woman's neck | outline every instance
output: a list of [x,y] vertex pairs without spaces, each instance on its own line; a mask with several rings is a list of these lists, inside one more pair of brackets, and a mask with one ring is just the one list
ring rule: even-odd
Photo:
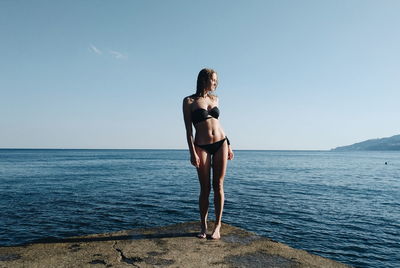
[[209,97],[209,94],[208,93],[210,92],[206,91],[204,92],[202,93],[204,94],[200,94],[199,97],[205,98]]

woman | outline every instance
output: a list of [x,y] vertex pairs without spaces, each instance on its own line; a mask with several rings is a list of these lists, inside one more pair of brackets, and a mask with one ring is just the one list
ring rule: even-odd
[[[197,89],[195,94],[184,98],[183,103],[183,111],[188,145],[190,150],[191,162],[197,169],[200,185],[199,205],[201,221],[201,230],[197,237],[202,238],[207,238],[207,221],[209,202],[211,170],[212,169],[215,214],[216,218],[214,229],[211,235],[211,239],[219,239],[222,215],[224,203],[224,193],[223,184],[227,166],[227,160],[232,160],[234,155],[229,142],[218,120],[219,115],[218,102],[218,97],[212,94],[215,91],[218,84],[217,73],[211,69],[202,69],[198,75],[197,82]],[[193,140],[192,123],[197,131]]]

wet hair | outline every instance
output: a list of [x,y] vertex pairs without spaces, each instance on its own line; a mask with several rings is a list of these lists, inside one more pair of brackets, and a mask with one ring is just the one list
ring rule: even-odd
[[[204,96],[204,92],[207,87],[210,87],[210,80],[212,79],[212,75],[215,73],[216,75],[216,71],[212,70],[214,69],[204,68],[199,73],[197,79],[197,84],[195,96],[200,97],[200,96]],[[217,84],[218,86],[218,81]]]

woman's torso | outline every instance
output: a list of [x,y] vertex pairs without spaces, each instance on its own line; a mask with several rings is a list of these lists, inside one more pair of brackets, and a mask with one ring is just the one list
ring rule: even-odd
[[201,145],[206,144],[210,144],[221,140],[225,138],[225,134],[220,124],[218,119],[214,117],[216,112],[215,107],[218,107],[218,101],[216,97],[212,98],[209,97],[205,98],[195,98],[191,104],[191,113],[199,109],[204,109],[203,113],[209,113],[208,118],[199,122],[194,122],[194,126],[196,130],[195,139],[195,143]]

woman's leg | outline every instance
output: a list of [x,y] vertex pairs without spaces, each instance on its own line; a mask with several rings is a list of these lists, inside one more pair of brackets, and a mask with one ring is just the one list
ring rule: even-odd
[[210,183],[210,176],[211,158],[209,154],[205,151],[200,148],[196,147],[196,152],[200,159],[200,164],[198,169],[197,167],[197,171],[200,184],[199,206],[201,222],[201,230],[198,237],[202,238],[206,238],[207,226],[207,222],[209,203],[209,197],[211,188]]
[[226,172],[228,157],[228,146],[226,142],[220,148],[214,155],[213,160],[213,183],[214,199],[214,203],[216,218],[214,230],[211,236],[212,239],[220,239],[220,230],[223,210],[224,204],[224,190],[223,185]]

